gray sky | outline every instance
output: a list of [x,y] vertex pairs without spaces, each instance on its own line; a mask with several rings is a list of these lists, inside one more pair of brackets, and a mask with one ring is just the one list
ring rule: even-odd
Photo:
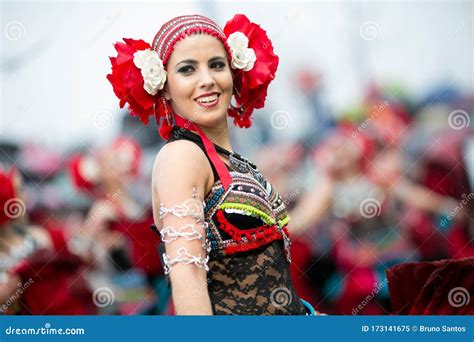
[[266,29],[280,58],[280,66],[276,79],[270,88],[266,113],[282,110],[293,113],[293,132],[304,130],[307,108],[291,81],[296,69],[317,67],[324,75],[325,92],[330,106],[337,112],[357,103],[365,84],[371,79],[401,83],[415,96],[420,96],[438,83],[447,81],[465,91],[473,91],[473,33],[474,15],[471,1],[429,2],[412,1],[383,3],[379,2],[293,2],[288,1],[246,2],[127,2],[121,1],[83,2],[49,1],[45,2],[1,1],[1,89],[0,140],[26,141],[30,140],[51,146],[63,147],[93,140],[99,142],[109,139],[119,129],[118,101],[105,77],[110,70],[109,56],[116,55],[112,44],[125,36],[150,42],[163,22],[177,15],[199,13],[209,16],[222,25],[236,13],[243,13]]

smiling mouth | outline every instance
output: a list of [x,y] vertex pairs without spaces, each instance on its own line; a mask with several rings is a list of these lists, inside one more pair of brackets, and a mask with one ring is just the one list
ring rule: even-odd
[[195,100],[199,105],[207,108],[212,107],[218,104],[219,100],[219,93],[216,93],[205,96],[202,96],[195,99]]

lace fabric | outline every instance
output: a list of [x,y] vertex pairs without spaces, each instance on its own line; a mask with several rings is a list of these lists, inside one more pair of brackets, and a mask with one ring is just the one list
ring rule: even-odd
[[280,241],[276,241],[271,244],[256,250],[209,260],[208,289],[214,313],[218,315],[306,315],[306,309],[299,299],[292,283],[288,265],[283,253]]

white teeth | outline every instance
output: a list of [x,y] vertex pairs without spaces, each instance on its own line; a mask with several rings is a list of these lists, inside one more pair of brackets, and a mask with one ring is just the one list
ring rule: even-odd
[[217,100],[218,96],[219,95],[215,94],[214,95],[203,97],[201,97],[195,100],[198,102],[201,103],[207,103],[212,102],[216,100]]

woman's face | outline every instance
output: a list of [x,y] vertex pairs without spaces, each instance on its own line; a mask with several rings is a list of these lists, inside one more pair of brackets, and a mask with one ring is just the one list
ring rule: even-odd
[[166,99],[171,101],[171,105],[175,113],[186,119],[190,119],[201,127],[215,127],[226,120],[227,110],[230,104],[233,87],[233,80],[225,48],[219,39],[206,34],[196,34],[187,37],[176,43],[174,50],[168,61],[167,68],[168,75],[164,94]]

